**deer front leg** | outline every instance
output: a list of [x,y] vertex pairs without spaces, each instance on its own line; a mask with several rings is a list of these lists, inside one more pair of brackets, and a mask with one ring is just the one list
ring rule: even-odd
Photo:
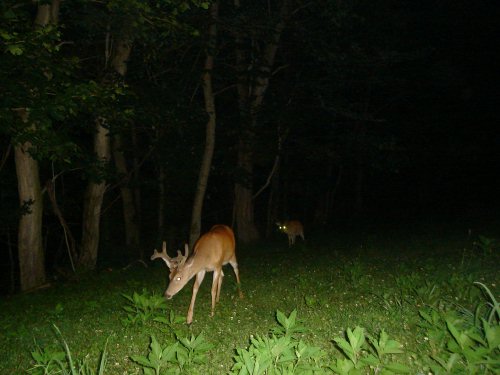
[[194,281],[192,296],[186,320],[187,324],[191,324],[192,323],[194,310],[195,302],[199,287],[203,280],[205,275],[205,271],[204,270],[199,272],[196,276],[195,283]]

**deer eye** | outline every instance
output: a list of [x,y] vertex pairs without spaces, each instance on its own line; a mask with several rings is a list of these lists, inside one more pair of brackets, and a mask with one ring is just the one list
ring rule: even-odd
[[181,279],[181,277],[177,276],[176,279],[178,281],[182,280]]

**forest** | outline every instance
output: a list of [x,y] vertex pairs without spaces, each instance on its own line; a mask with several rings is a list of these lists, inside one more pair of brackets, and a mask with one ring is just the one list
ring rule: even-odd
[[498,164],[495,157],[500,145],[494,123],[499,121],[495,105],[495,20],[485,3],[459,2],[363,1],[203,1],[199,0],[5,1],[1,4],[0,117],[1,173],[0,184],[0,241],[4,293],[41,287],[58,273],[77,272],[144,259],[145,253],[165,239],[170,249],[195,240],[215,223],[233,225],[239,242],[250,243],[277,235],[275,223],[282,219],[301,219],[310,232],[324,233],[331,229],[372,223],[461,218],[486,220],[498,213]]
[[500,158],[498,75],[499,5],[493,1],[450,0],[432,1],[386,0],[1,0],[0,13],[0,373],[61,374],[404,374],[495,374],[500,372],[499,224]]

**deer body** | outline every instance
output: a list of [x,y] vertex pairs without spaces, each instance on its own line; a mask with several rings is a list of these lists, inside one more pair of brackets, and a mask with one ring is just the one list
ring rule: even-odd
[[[211,230],[200,237],[196,243],[194,249],[193,254],[188,259],[188,248],[186,244],[185,249],[185,256],[180,255],[175,258],[169,258],[168,262],[162,257],[170,268],[170,281],[167,289],[165,292],[165,298],[170,299],[176,294],[194,277],[196,277],[193,287],[192,297],[187,316],[187,323],[191,325],[193,318],[194,307],[198,290],[205,276],[206,272],[214,272],[211,292],[212,300],[211,316],[214,316],[215,303],[219,301],[223,275],[222,266],[229,263],[232,267],[235,273],[239,291],[240,298],[243,297],[240,287],[239,271],[235,253],[235,239],[232,229],[224,225],[215,225]],[[154,256],[159,254],[155,252]]]
[[305,240],[304,235],[304,231],[303,226],[301,222],[297,220],[288,220],[290,221],[280,222],[276,223],[281,231],[287,234],[288,238],[289,246],[293,245],[295,243],[295,239],[298,235],[299,236],[304,240]]

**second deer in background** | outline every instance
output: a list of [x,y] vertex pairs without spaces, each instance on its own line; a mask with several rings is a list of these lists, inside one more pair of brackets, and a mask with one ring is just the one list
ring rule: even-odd
[[276,223],[280,231],[287,234],[288,236],[289,246],[292,246],[295,242],[295,237],[300,236],[304,241],[305,239],[303,226],[301,222],[297,220],[290,220],[288,221],[282,222],[278,222]]

